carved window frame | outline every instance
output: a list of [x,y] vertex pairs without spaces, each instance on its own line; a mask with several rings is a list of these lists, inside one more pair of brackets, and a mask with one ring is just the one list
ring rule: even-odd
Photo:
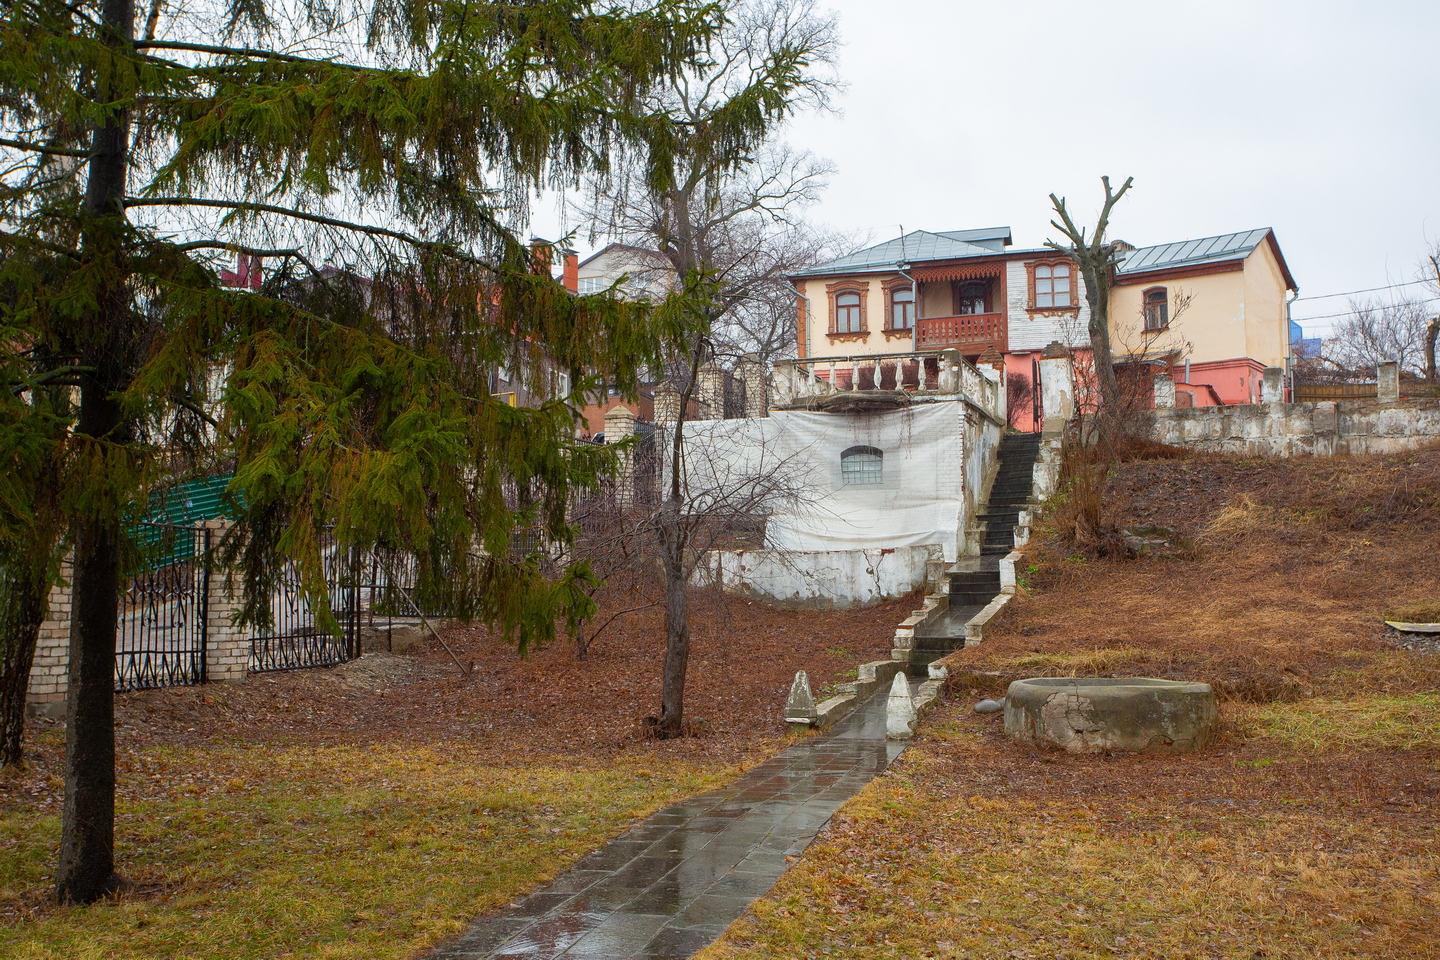
[[[829,306],[828,336],[834,339],[863,339],[868,337],[868,301],[869,281],[849,279],[827,284],[826,288]],[[859,298],[859,330],[841,331],[837,328],[838,316],[837,298],[844,294],[857,294]]]
[[[893,277],[882,282],[882,289],[884,297],[884,318],[883,331],[887,339],[891,339],[913,335],[919,319],[918,312],[919,301],[917,285],[902,277]],[[897,327],[893,325],[896,293],[901,290],[916,294],[910,302],[911,324],[907,327]]]
[[[1062,315],[1079,313],[1079,273],[1078,266],[1073,260],[1063,257],[1051,257],[1029,261],[1026,265],[1028,288],[1028,303],[1027,310],[1032,313],[1042,315]],[[1069,306],[1057,306],[1041,307],[1037,305],[1037,269],[1041,267],[1051,267],[1065,265],[1070,271],[1071,288],[1070,292],[1071,302]]]

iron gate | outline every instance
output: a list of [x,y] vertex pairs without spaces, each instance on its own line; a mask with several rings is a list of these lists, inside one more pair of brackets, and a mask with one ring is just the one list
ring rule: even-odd
[[205,683],[210,536],[209,529],[147,523],[138,526],[134,536],[141,560],[139,570],[127,578],[118,613],[116,645],[115,683],[117,691]]
[[324,624],[306,595],[294,564],[286,563],[271,601],[272,622],[267,632],[254,634],[251,639],[250,672],[269,672],[339,664],[360,656],[359,615],[359,556],[353,551],[342,553],[332,536],[322,540],[322,562],[330,611],[339,628],[338,636]]

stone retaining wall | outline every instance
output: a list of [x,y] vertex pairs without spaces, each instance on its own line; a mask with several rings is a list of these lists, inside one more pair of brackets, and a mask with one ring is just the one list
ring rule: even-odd
[[1319,456],[1382,454],[1412,450],[1440,442],[1440,399],[1393,401],[1340,401],[1258,404],[1200,408],[1163,408],[1153,412],[1152,435],[1159,442],[1214,452],[1260,457]]

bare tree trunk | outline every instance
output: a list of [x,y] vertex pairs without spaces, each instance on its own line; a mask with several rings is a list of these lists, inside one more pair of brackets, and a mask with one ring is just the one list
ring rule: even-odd
[[1068,253],[1076,259],[1085,282],[1087,302],[1090,309],[1088,329],[1095,375],[1100,391],[1101,421],[1116,414],[1120,398],[1119,384],[1114,373],[1108,310],[1110,279],[1115,257],[1114,245],[1105,241],[1109,215],[1114,206],[1132,185],[1133,178],[1128,178],[1119,190],[1112,192],[1108,175],[1102,179],[1106,198],[1092,237],[1087,238],[1085,230],[1077,226],[1069,214],[1065,200],[1050,194],[1052,205],[1061,222],[1051,222],[1071,242],[1068,247],[1048,241],[1046,246]]
[[[118,504],[112,487],[110,509],[82,513],[75,530],[76,547],[67,711],[67,749],[62,833],[55,890],[60,900],[89,904],[118,888],[120,881],[114,870],[114,794],[115,790],[114,693],[115,645],[120,577],[120,532]],[[129,375],[128,336],[132,324],[125,278],[124,234],[129,132],[128,114],[119,109],[95,130],[84,209],[83,252],[98,272],[95,309],[81,321],[76,341],[92,373],[82,378],[80,411],[75,430],[78,440],[96,445],[128,440],[125,417],[114,394],[125,387]],[[133,45],[134,0],[105,0],[102,12],[105,45],[113,49]],[[124,102],[129,92],[119,88],[118,70],[104,77],[97,99],[102,103]]]
[[1437,338],[1440,338],[1440,316],[1427,322],[1424,346],[1426,377],[1428,383],[1435,384],[1437,380],[1437,373],[1436,352]]
[[685,560],[688,544],[688,529],[683,512],[684,485],[683,481],[684,461],[683,428],[705,347],[705,340],[701,336],[694,345],[688,379],[681,392],[672,441],[670,487],[669,494],[659,513],[659,535],[664,559],[666,583],[666,656],[663,675],[661,714],[655,732],[662,738],[679,736],[683,731],[683,702],[689,650],[688,605],[688,565]]

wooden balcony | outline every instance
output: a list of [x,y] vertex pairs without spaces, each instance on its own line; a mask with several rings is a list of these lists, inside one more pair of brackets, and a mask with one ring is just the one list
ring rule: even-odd
[[921,318],[916,321],[915,350],[922,351],[952,348],[972,356],[984,353],[992,346],[1003,354],[1008,348],[1007,327],[1002,313],[990,313],[954,316]]

